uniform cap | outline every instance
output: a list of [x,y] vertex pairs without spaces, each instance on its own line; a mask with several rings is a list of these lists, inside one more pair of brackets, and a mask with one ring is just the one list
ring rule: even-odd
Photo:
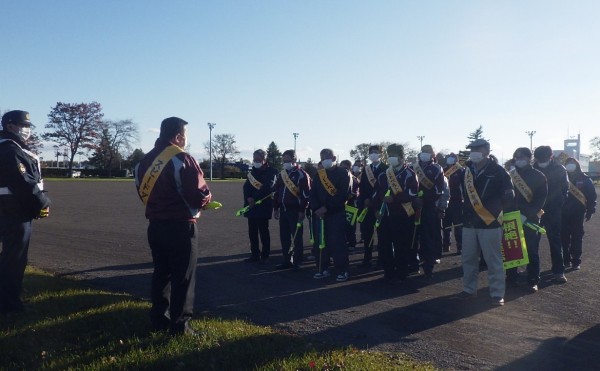
[[402,145],[394,143],[395,144],[390,144],[387,148],[387,153],[389,157],[393,157],[396,156],[400,157],[404,157],[404,149]]
[[6,112],[2,117],[1,123],[4,128],[9,124],[25,126],[31,126],[31,122],[30,119],[29,112],[25,111],[17,110]]
[[469,144],[466,148],[473,148],[487,146],[489,147],[490,143],[487,140],[480,138],[481,139],[477,139]]

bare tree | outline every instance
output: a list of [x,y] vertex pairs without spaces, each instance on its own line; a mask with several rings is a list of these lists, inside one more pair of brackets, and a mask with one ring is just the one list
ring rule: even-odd
[[[213,160],[218,163],[220,168],[221,174],[221,178],[224,178],[225,170],[225,166],[228,160],[232,160],[240,153],[236,145],[235,135],[231,134],[218,134],[213,137],[212,143],[212,150]],[[207,152],[210,152],[210,142],[205,142],[204,147]]]
[[117,165],[113,163],[116,159],[121,159],[124,157],[120,150],[126,150],[130,151],[132,142],[137,142],[139,139],[139,134],[137,126],[132,120],[125,120],[115,121],[105,120],[100,125],[100,139],[97,145],[96,152],[102,154],[103,168],[109,171],[109,176],[112,175],[111,171]]
[[74,104],[58,102],[48,115],[49,122],[44,128],[52,130],[41,135],[45,139],[56,143],[60,146],[67,146],[69,153],[69,174],[72,174],[73,162],[75,157],[80,148],[94,148],[94,143],[98,135],[103,115],[101,105],[97,102]]
[[593,152],[592,155],[593,160],[596,161],[600,160],[600,137],[596,136],[590,140],[590,146]]

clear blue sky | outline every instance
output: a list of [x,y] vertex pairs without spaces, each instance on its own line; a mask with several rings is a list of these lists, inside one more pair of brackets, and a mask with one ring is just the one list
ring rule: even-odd
[[331,147],[343,158],[349,158],[349,150],[359,143],[384,141],[407,142],[416,149],[419,135],[437,150],[456,151],[467,145],[467,135],[481,125],[495,155],[508,159],[517,146],[530,146],[526,130],[534,130],[533,147],[544,143],[560,149],[566,136],[581,134],[584,153],[589,153],[588,140],[600,134],[600,22],[600,0],[557,1],[455,1],[247,0],[229,1],[36,0],[3,2],[0,26],[0,109],[28,109],[39,131],[43,130],[49,111],[59,101],[73,103],[99,101],[108,120],[133,119],[140,126],[141,140],[135,147],[151,150],[161,119],[176,115],[189,121],[191,151],[197,158],[207,158],[203,144],[209,137],[207,122],[216,122],[213,134],[234,133],[242,157],[249,158],[252,151],[273,141],[283,150],[294,147],[293,132],[299,132],[297,146],[300,159],[317,158],[320,148]]

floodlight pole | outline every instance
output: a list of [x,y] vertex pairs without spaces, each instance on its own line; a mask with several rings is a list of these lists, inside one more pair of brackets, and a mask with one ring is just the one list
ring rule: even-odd
[[530,138],[530,150],[533,151],[532,143],[532,139],[533,135],[537,132],[535,131],[525,131],[525,132]]
[[299,133],[293,133],[294,141],[294,152],[296,152],[296,142],[297,138],[299,135]]
[[420,149],[418,150],[421,150],[422,146],[423,138],[424,140],[425,136],[417,136],[417,137],[420,141]]
[[213,166],[212,147],[212,130],[216,125],[216,123],[210,123],[210,122],[207,124],[209,128],[209,148],[210,168],[209,172],[210,176],[210,181],[214,180],[213,179]]

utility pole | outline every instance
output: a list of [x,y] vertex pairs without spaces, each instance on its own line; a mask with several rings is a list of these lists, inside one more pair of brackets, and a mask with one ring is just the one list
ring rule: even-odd
[[530,150],[533,151],[532,143],[532,139],[533,135],[537,132],[535,131],[525,131],[525,132],[530,138]]
[[216,125],[216,123],[210,123],[210,122],[207,124],[209,128],[209,148],[210,168],[209,172],[210,176],[210,181],[214,180],[213,179],[213,166],[212,147],[212,130]]
[[422,147],[422,144],[423,140],[425,137],[426,136],[417,136],[417,137],[420,141],[420,145],[419,152]]
[[299,135],[299,133],[293,133],[294,141],[294,152],[296,152],[296,142],[297,138]]

